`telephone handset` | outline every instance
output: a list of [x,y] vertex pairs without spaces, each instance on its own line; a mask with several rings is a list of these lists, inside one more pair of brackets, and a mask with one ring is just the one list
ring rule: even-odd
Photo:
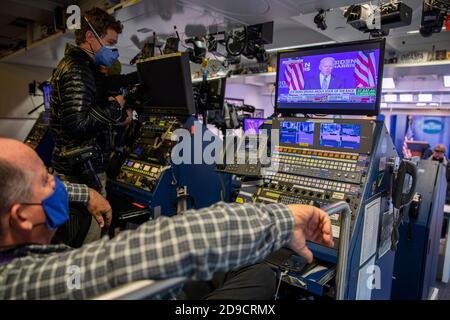
[[[412,201],[415,194],[416,187],[417,181],[417,168],[416,164],[410,161],[406,160],[402,160],[399,167],[396,177],[394,181],[393,199],[393,204],[395,208],[399,210],[407,205]],[[411,185],[410,189],[408,193],[403,193],[405,182],[408,174],[411,178]]]
[[[392,200],[394,208],[394,218],[392,234],[391,239],[391,250],[396,252],[399,239],[399,227],[403,217],[402,213],[402,209],[406,206],[410,204],[413,199],[415,195],[418,175],[417,165],[413,162],[406,160],[402,160],[399,167],[392,185]],[[411,177],[411,181],[410,188],[408,192],[404,193],[405,184],[407,175]]]

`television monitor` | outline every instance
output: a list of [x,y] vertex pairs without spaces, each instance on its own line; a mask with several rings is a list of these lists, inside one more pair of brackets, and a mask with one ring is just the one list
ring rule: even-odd
[[244,133],[248,135],[259,135],[260,133],[260,127],[264,124],[265,120],[266,119],[248,118],[244,118]]
[[344,43],[304,48],[278,52],[277,85],[275,104],[276,112],[288,115],[297,113],[310,114],[366,115],[370,116],[379,115],[384,57],[385,40],[372,40]]
[[142,81],[148,90],[149,100],[147,104],[148,107],[161,109],[181,114],[191,115],[195,113],[195,107],[192,89],[192,84],[189,59],[189,55],[185,53],[173,53],[175,54],[164,55],[141,60],[138,60],[137,65],[138,72]]
[[372,144],[374,126],[373,122],[356,119],[331,119],[309,118],[277,118],[272,120],[272,132],[278,130],[279,138],[278,142],[280,146],[318,150],[322,150],[357,153],[370,153]]

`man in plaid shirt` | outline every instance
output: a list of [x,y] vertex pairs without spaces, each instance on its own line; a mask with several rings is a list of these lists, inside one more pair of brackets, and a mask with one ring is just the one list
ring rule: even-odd
[[[105,238],[75,250],[62,245],[49,245],[55,232],[44,223],[48,217],[42,206],[30,205],[26,203],[40,203],[56,192],[55,181],[34,151],[23,144],[15,141],[0,139],[0,149],[4,150],[0,156],[0,204],[0,299],[86,299],[95,297],[121,285],[144,279],[164,279],[182,276],[197,280],[209,280],[217,271],[229,271],[241,266],[254,264],[264,259],[269,253],[286,245],[312,262],[312,254],[306,246],[306,239],[329,246],[333,245],[330,220],[325,212],[310,206],[273,204],[269,205],[237,204],[220,203],[205,209],[187,212],[183,215],[170,218],[165,217],[143,224],[138,230],[122,232],[112,240]],[[79,269],[80,286],[70,286],[70,270]],[[23,186],[17,186],[13,180],[18,177],[24,177]]]

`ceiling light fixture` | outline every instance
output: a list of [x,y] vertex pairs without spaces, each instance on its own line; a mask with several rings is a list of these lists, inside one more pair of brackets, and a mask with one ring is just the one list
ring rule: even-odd
[[418,101],[421,102],[432,102],[433,100],[433,95],[431,94],[419,94],[418,97]]
[[384,89],[395,89],[395,83],[393,78],[383,78],[382,87]]
[[266,52],[274,52],[288,50],[300,48],[309,47],[315,46],[333,44],[337,42],[335,41],[326,41],[328,42],[310,43],[312,44],[296,45],[283,47],[277,48],[266,49]]
[[413,102],[413,95],[411,94],[400,94],[400,101],[403,102]]
[[450,87],[450,75],[447,75],[443,77],[444,81],[444,86],[446,87]]
[[397,102],[398,99],[397,94],[385,94],[384,97],[384,101],[387,102]]

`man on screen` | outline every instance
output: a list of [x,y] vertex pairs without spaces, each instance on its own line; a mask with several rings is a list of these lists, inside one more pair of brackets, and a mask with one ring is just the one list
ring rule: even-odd
[[333,57],[325,57],[320,61],[319,68],[319,73],[312,76],[306,79],[305,84],[305,90],[309,90],[322,89],[324,90],[329,89],[344,89],[346,88],[344,79],[335,74],[333,74],[333,70],[335,66],[336,62]]

